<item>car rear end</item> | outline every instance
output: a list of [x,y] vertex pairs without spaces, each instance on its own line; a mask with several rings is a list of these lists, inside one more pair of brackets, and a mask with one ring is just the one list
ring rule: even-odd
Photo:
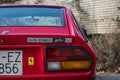
[[59,6],[31,5],[15,5],[9,6],[11,5],[7,6],[1,6],[0,9],[0,80],[27,80],[25,79],[32,80],[74,80],[72,79],[79,80],[93,80],[94,78],[95,67],[96,61],[96,57],[94,53],[90,47],[85,40],[82,34],[79,36],[73,26],[74,26],[71,21],[69,13],[67,8]]

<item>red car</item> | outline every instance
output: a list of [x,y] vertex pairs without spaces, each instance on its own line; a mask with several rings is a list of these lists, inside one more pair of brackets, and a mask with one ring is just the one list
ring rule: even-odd
[[88,41],[82,30],[81,26],[78,23],[73,14],[70,10],[65,7],[61,6],[45,5],[3,5],[1,6],[0,7],[0,80],[74,80],[94,80],[95,76],[95,74],[96,57],[93,51],[89,45],[88,46]]

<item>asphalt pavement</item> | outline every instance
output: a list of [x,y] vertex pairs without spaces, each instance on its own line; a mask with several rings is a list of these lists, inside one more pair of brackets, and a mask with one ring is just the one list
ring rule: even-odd
[[120,80],[120,75],[97,75],[96,78],[96,80]]

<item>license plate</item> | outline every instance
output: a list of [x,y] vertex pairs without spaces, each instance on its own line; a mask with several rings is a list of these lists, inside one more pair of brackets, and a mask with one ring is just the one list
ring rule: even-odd
[[5,75],[22,75],[22,51],[20,50],[1,50],[0,53],[0,76]]

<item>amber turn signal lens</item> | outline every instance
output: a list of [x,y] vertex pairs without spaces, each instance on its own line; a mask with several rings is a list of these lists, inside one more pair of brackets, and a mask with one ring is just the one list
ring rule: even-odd
[[91,61],[87,60],[89,61],[68,61],[62,62],[62,70],[74,70],[85,69],[89,69],[91,65]]

